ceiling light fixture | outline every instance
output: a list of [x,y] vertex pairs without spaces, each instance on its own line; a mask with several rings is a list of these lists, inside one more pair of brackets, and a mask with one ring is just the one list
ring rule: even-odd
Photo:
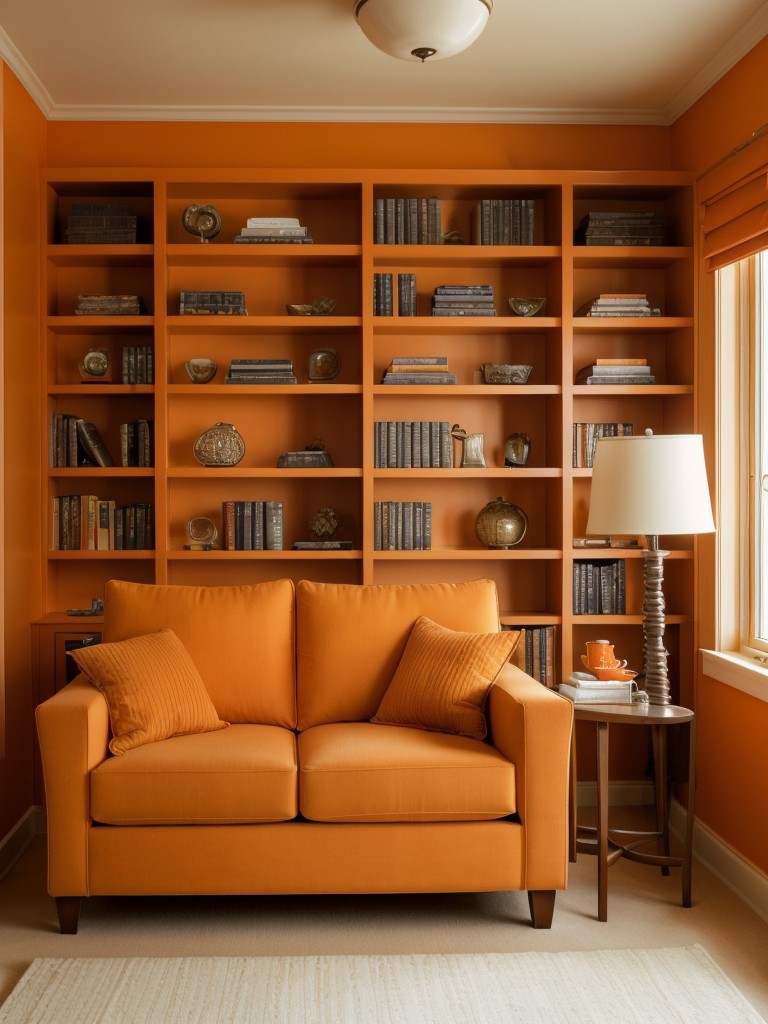
[[355,18],[368,40],[385,53],[402,60],[423,62],[429,58],[440,59],[452,56],[464,50],[478,38],[487,24],[493,5],[493,0],[355,0]]

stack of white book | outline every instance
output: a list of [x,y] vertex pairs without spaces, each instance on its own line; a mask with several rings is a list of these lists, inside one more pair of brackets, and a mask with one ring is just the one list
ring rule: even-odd
[[253,217],[248,219],[246,224],[234,239],[235,243],[271,244],[278,243],[312,243],[313,239],[310,234],[308,228],[300,223],[299,219],[294,217]]
[[559,684],[559,692],[575,702],[586,703],[631,704],[633,691],[635,685],[632,680],[600,680],[588,672],[574,671],[567,681]]

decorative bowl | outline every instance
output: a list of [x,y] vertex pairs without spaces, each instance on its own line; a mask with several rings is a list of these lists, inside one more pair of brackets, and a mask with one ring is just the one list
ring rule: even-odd
[[540,312],[544,307],[545,303],[545,297],[511,297],[508,301],[512,311],[515,315],[528,317],[533,316]]
[[533,368],[532,365],[518,364],[501,364],[485,363],[482,367],[485,383],[490,384],[522,384],[526,383]]
[[325,296],[320,296],[311,303],[307,304],[286,304],[286,310],[289,315],[328,315],[334,311],[336,304],[336,300]]
[[202,384],[207,383],[212,380],[216,373],[218,368],[218,363],[210,358],[193,358],[185,362],[184,366],[191,382],[197,384]]

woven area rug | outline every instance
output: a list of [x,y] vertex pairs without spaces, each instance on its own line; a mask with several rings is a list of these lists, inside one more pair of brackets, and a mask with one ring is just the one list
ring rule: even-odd
[[729,1024],[765,1024],[701,946],[658,949],[586,952],[449,955],[200,958],[36,959],[0,1011],[0,1024],[257,1024],[472,1024],[574,1024],[612,1024],[616,1021],[650,1024]]

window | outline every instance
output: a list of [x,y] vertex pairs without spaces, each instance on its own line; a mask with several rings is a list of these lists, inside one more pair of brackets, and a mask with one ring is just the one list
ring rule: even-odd
[[719,619],[720,648],[736,650],[760,660],[768,656],[768,250],[717,270],[716,292],[718,340],[718,490],[721,516],[718,565]]

